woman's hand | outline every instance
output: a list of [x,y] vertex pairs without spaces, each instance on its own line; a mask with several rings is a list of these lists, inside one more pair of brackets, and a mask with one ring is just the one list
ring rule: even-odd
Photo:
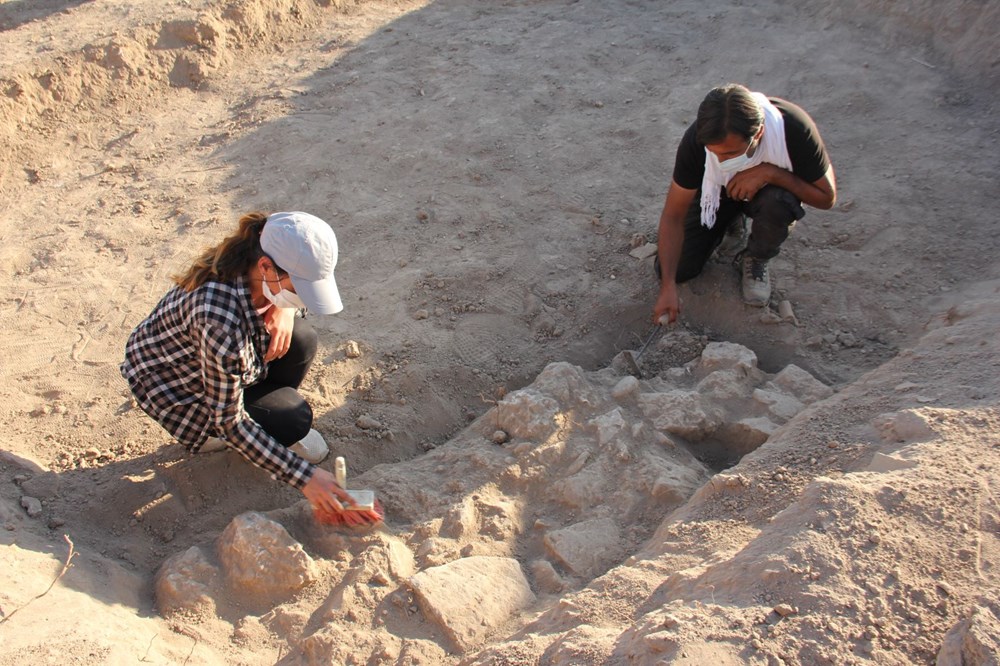
[[296,309],[292,308],[279,308],[275,306],[268,309],[264,314],[265,327],[270,334],[270,343],[264,358],[266,363],[282,357],[286,354],[290,346]]
[[338,485],[333,474],[321,468],[316,468],[312,477],[301,490],[314,509],[320,513],[337,513],[343,518],[343,522],[350,526],[368,526],[381,521],[381,517],[375,511],[364,511],[345,508],[345,507],[357,505],[349,493]]

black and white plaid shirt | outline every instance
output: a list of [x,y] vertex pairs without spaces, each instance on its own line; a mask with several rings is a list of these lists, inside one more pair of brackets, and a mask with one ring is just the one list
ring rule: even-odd
[[270,337],[252,303],[250,289],[241,277],[232,283],[211,281],[190,292],[176,286],[164,296],[152,312],[129,336],[121,370],[141,408],[193,453],[197,453],[210,435],[228,442],[249,461],[296,488],[304,487],[316,469],[268,435],[244,410],[243,388],[261,380],[267,371],[263,359]]

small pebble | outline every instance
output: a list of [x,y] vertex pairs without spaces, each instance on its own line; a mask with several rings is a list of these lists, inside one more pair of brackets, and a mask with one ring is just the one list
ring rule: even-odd
[[28,516],[34,518],[41,514],[42,510],[41,502],[36,498],[28,496],[22,496],[20,500],[20,504],[25,510]]
[[358,428],[367,430],[370,429],[382,429],[383,425],[379,421],[368,415],[362,415],[357,420],[355,424]]
[[797,611],[794,607],[788,604],[778,604],[773,608],[774,612],[783,617],[795,614]]
[[492,434],[491,441],[495,444],[502,444],[507,442],[509,438],[508,434],[502,430],[497,430]]
[[357,358],[361,356],[361,351],[358,343],[353,340],[348,340],[345,345],[345,353],[347,357],[352,359]]

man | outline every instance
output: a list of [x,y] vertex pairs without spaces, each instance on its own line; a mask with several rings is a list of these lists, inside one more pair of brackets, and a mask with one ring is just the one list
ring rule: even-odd
[[696,120],[685,133],[677,150],[672,180],[659,223],[656,270],[661,284],[653,315],[654,322],[675,321],[680,310],[676,284],[695,278],[727,234],[738,237],[744,232],[745,216],[753,220],[746,248],[736,257],[742,271],[742,293],[745,303],[761,307],[768,305],[771,291],[768,261],[777,255],[793,223],[805,215],[801,204],[828,210],[837,200],[834,172],[818,130],[806,112],[790,102],[757,94],[738,84],[728,84],[711,90],[699,107]]

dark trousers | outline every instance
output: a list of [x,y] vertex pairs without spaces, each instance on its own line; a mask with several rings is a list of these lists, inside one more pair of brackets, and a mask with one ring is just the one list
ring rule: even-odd
[[313,421],[313,410],[297,390],[304,379],[316,355],[318,344],[318,336],[313,327],[301,318],[297,317],[294,322],[293,334],[289,350],[283,357],[270,362],[265,380],[244,389],[244,406],[249,416],[282,445],[289,446],[299,441],[308,433]]
[[[682,283],[699,275],[715,249],[719,246],[730,227],[740,221],[744,215],[752,220],[751,231],[746,250],[747,255],[762,260],[768,260],[778,255],[780,247],[788,236],[791,225],[806,214],[799,201],[793,194],[782,188],[768,185],[760,189],[750,202],[736,201],[722,194],[714,225],[710,230],[701,224],[701,190],[697,193],[684,219],[684,240],[676,275],[676,283]],[[656,274],[660,276],[658,260],[655,264]]]

